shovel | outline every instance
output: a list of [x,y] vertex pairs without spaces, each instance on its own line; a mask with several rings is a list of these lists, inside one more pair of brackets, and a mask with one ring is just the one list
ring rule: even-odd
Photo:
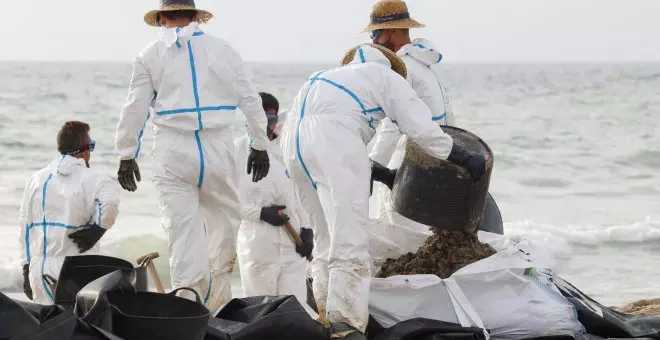
[[[291,237],[297,246],[303,245],[303,241],[299,235],[295,230],[292,225],[288,222],[284,226],[287,232]],[[311,254],[307,256],[307,260],[311,262],[313,260],[313,256]],[[281,215],[285,214],[280,211],[277,212]]]
[[156,269],[154,263],[153,265],[153,260],[159,257],[159,252],[153,252],[140,257],[137,260],[138,265],[143,266],[141,267],[147,266],[151,276],[154,282],[155,287],[157,292],[164,294],[165,290],[163,285],[159,277]]

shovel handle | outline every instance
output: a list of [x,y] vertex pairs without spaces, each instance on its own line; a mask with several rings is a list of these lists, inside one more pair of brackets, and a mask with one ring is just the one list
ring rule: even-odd
[[[291,237],[294,241],[297,246],[303,245],[303,241],[298,233],[288,221],[284,226],[287,232]],[[307,260],[311,262],[313,258],[311,254],[307,256]],[[284,214],[280,210],[280,215]]]
[[299,235],[294,229],[291,224],[287,222],[284,227],[287,231],[287,232],[292,238],[297,246],[299,246],[303,244],[303,240],[301,239]]
[[152,261],[149,261],[148,265],[148,269],[153,280],[157,292],[162,294],[166,292],[156,270],[155,266]]

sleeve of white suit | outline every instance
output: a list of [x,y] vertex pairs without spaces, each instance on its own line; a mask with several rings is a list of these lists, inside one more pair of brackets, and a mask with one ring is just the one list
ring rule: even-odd
[[32,184],[32,179],[30,179],[25,188],[24,191],[20,209],[19,220],[20,230],[18,238],[20,257],[20,262],[21,266],[25,265],[27,262],[26,243],[30,241],[27,238],[27,227],[28,221],[27,217],[30,207],[30,188]]
[[227,52],[230,57],[233,69],[235,73],[236,87],[238,98],[238,106],[246,117],[248,133],[252,140],[251,147],[257,150],[266,150],[269,144],[269,141],[266,133],[267,119],[262,104],[261,98],[254,85],[251,72],[246,66],[238,53],[230,47]]
[[374,161],[379,163],[385,166],[389,163],[396,148],[396,146],[401,136],[399,129],[391,120],[390,118],[386,118],[381,121],[381,125],[378,127],[370,157]]
[[148,118],[150,106],[155,92],[150,74],[138,55],[133,61],[133,71],[126,103],[122,109],[116,131],[115,140],[115,148],[120,160],[134,159],[137,153],[139,142],[139,134],[145,123]]
[[421,100],[410,86],[406,80],[392,72],[384,73],[383,82],[383,108],[385,113],[389,116],[392,121],[397,123],[399,130],[407,135],[415,142],[421,146],[426,152],[435,157],[442,159],[446,159],[449,155],[453,146],[452,138],[448,134],[444,133],[440,127],[432,121],[432,113],[426,104]]
[[116,184],[107,176],[102,176],[98,180],[94,195],[95,211],[93,221],[101,227],[105,229],[111,228],[114,224],[118,215],[119,197],[119,191]]

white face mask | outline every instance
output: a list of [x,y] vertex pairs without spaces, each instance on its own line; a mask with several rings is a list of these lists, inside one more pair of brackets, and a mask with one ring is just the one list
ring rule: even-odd
[[162,40],[169,46],[175,43],[178,38],[177,31],[176,33],[176,28],[168,28],[160,26],[159,29],[158,33],[161,40]]

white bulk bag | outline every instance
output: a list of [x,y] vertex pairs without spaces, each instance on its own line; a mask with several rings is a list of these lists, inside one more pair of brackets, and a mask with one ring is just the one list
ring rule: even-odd
[[370,313],[383,327],[389,327],[399,322],[418,317],[426,318],[485,328],[493,339],[515,339],[554,335],[567,335],[579,337],[586,332],[578,321],[574,306],[564,298],[551,281],[552,273],[547,267],[553,263],[552,256],[534,246],[533,242],[523,238],[511,239],[496,237],[487,234],[493,244],[502,247],[497,254],[462,268],[445,281],[433,275],[416,275],[396,276],[384,279],[372,278],[370,298]]

